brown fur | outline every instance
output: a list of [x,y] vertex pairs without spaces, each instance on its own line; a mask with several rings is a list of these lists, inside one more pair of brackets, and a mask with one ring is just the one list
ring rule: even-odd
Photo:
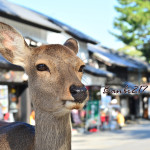
[[[34,106],[35,112],[35,117],[36,123],[34,136],[34,128],[27,124],[18,122],[4,125],[0,129],[0,150],[1,150],[1,146],[5,150],[34,150],[32,149],[41,150],[71,150],[71,135],[70,114],[70,110],[75,109],[81,109],[84,105],[88,98],[85,99],[83,103],[79,103],[75,102],[70,92],[70,86],[75,85],[80,87],[83,86],[81,82],[83,72],[79,72],[79,67],[85,64],[76,56],[78,49],[78,43],[74,39],[70,39],[66,41],[64,45],[55,44],[51,45],[46,45],[36,48],[30,48],[26,45],[24,40],[22,36],[14,29],[6,24],[0,23],[0,51],[4,57],[12,63],[23,66],[25,70],[29,77],[29,85],[30,95]],[[45,64],[49,69],[49,71],[38,71],[35,67],[39,64]]]

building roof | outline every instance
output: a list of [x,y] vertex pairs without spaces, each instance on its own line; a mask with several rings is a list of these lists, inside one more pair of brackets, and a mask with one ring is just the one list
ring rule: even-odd
[[49,30],[57,32],[61,32],[62,30],[62,29],[67,33],[76,38],[82,41],[94,44],[100,43],[98,41],[85,34],[70,26],[66,24],[51,17],[45,15],[41,13],[28,8],[26,8],[10,2],[6,0],[0,0],[0,11],[1,15],[15,20],[29,24],[35,26],[48,30]]
[[43,16],[35,12],[30,9],[18,5],[13,3],[6,0],[0,0],[0,12],[1,16],[2,16],[21,22],[44,29],[56,32],[61,32],[62,30],[61,28],[49,21]]
[[88,44],[88,50],[93,53],[93,56],[98,60],[105,63],[105,64],[110,65],[116,65],[118,66],[131,68],[138,69],[148,69],[149,71],[149,65],[145,62],[139,61],[141,60],[137,60],[133,58],[131,58],[131,57],[121,53],[116,52],[112,50],[101,46],[97,46],[90,44]]
[[52,22],[62,28],[65,32],[78,39],[85,42],[94,44],[101,43],[96,40],[87,35],[80,31],[66,24],[55,19],[51,17],[48,17],[48,20]]
[[75,38],[85,42],[93,44],[96,44],[100,43],[100,42],[96,40],[82,32],[64,23],[56,19],[54,19],[54,18],[41,13],[34,10],[31,11],[34,11],[36,13],[40,14],[40,15],[45,17],[46,19],[55,24],[61,28],[67,33],[74,37]]
[[121,56],[126,59],[128,61],[129,61],[137,66],[139,67],[137,68],[146,69],[149,71],[150,71],[150,65],[145,61],[138,59],[140,58],[136,58],[126,55]]
[[100,69],[97,69],[91,66],[87,65],[86,65],[84,69],[84,73],[85,72],[92,74],[96,76],[103,77],[107,77],[111,78],[115,77],[115,74],[111,72]]

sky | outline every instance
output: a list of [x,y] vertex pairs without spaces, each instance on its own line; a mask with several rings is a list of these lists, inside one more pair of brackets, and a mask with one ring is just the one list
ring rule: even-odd
[[114,17],[118,16],[117,12],[115,11],[114,6],[118,4],[116,0],[8,0],[10,1],[23,6],[27,7],[45,14],[65,23],[72,26],[73,27],[86,34],[97,40],[103,45],[110,48],[117,49],[123,47],[123,43],[117,40],[114,36],[109,33],[109,31],[113,32],[117,31],[113,28],[113,23]]

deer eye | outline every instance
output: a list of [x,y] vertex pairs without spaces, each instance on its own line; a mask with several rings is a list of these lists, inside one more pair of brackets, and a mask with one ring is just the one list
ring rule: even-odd
[[40,71],[49,71],[49,68],[44,64],[38,64],[36,67],[37,70]]
[[81,65],[78,71],[79,72],[83,72],[83,68],[84,70],[85,65]]

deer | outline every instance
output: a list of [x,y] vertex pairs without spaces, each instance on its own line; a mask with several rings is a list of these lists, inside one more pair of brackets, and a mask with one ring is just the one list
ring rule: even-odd
[[85,86],[81,81],[85,64],[77,55],[79,48],[78,42],[73,38],[68,39],[63,45],[59,44],[43,45],[39,47],[31,47],[27,45],[22,35],[15,29],[11,26],[1,22],[0,25],[0,52],[4,58],[13,64],[23,67],[25,71],[28,76],[28,87],[30,92],[30,96],[35,112],[35,127],[26,123],[20,122],[14,122],[10,123],[0,122],[0,150],[71,150],[71,124],[70,113],[72,109],[82,109],[86,103],[88,99],[88,92]]

